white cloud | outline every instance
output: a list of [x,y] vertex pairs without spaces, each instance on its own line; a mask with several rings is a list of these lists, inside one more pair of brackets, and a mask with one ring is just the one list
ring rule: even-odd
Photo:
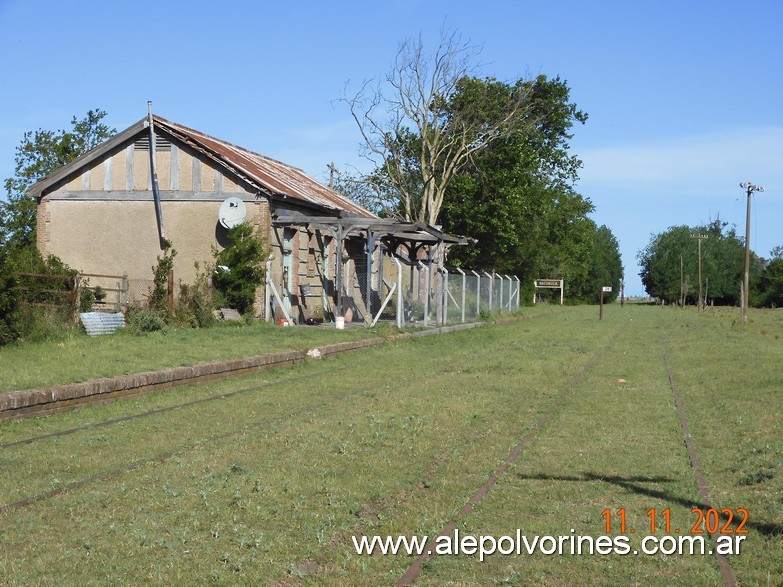
[[756,183],[783,184],[783,126],[766,128],[743,129],[692,136],[646,144],[633,144],[585,150],[579,153],[585,164],[581,174],[581,185],[614,189],[620,187],[626,190],[648,189],[653,186],[671,188],[677,185],[680,194],[713,194],[716,186],[734,186],[738,181],[752,181]]
[[757,195],[753,200],[751,246],[758,254],[765,255],[777,244],[781,244],[780,225],[783,214],[783,127],[740,129],[674,138],[668,141],[640,142],[604,148],[582,149],[578,153],[584,162],[577,191],[591,198],[597,209],[594,215],[597,222],[609,225],[619,239],[626,271],[627,293],[641,293],[643,289],[639,277],[635,254],[648,243],[650,236],[675,225],[685,224],[695,226],[718,217],[736,226],[739,233],[744,234],[746,203],[744,191],[738,184],[744,180],[765,186],[766,193]]

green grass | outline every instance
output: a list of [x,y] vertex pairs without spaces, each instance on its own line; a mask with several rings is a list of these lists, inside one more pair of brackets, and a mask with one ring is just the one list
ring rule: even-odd
[[98,378],[193,364],[199,362],[236,358],[279,351],[300,349],[339,340],[351,340],[372,335],[367,329],[355,328],[338,331],[331,329],[307,327],[289,329],[264,323],[256,323],[250,326],[227,325],[206,329],[182,329],[167,333],[157,332],[139,336],[122,333],[109,336],[89,337],[85,335],[74,336],[64,341],[13,345],[0,349],[0,391],[10,391],[63,383],[79,382]]
[[[256,322],[251,325],[228,323],[205,329],[184,329],[136,335],[120,331],[110,336],[90,337],[83,333],[73,334],[65,339],[52,342],[14,344],[0,348],[0,392],[12,391],[61,384],[79,382],[100,378],[195,364],[201,362],[224,360],[291,350],[307,350],[316,346],[337,342],[397,334],[397,329],[387,324],[380,324],[373,328],[353,327],[342,330],[326,327],[303,327],[287,328],[263,322]],[[520,315],[535,315],[552,310],[537,308],[521,308]]]
[[[351,535],[436,534],[453,518],[462,534],[502,536],[520,529],[524,535],[605,535],[603,510],[625,508],[634,547],[650,522],[645,512],[670,508],[672,523],[687,533],[694,520],[690,505],[701,500],[684,442],[662,353],[668,353],[696,448],[715,506],[749,510],[748,538],[731,563],[741,585],[778,585],[783,572],[783,429],[782,312],[752,312],[753,322],[745,327],[733,324],[734,315],[614,304],[599,323],[597,308],[569,308],[532,320],[516,320],[446,335],[405,340],[321,360],[46,417],[0,422],[0,445],[203,398],[219,398],[140,418],[0,449],[0,506],[89,478],[94,480],[33,503],[0,511],[0,576],[9,585],[117,584],[392,585],[414,561],[406,556],[357,556]],[[443,556],[430,559],[416,585],[721,585],[715,557],[707,556],[534,556]],[[463,517],[456,514],[516,445],[530,432],[535,436],[486,497]],[[302,349],[304,328],[263,331]],[[535,424],[547,412],[546,425]]]

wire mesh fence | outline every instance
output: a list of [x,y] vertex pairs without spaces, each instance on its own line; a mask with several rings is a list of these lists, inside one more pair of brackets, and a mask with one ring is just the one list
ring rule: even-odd
[[475,320],[483,313],[503,311],[516,311],[519,307],[520,282],[518,277],[461,270],[457,268],[439,269],[424,262],[408,263],[395,257],[385,256],[376,266],[368,279],[367,271],[355,263],[348,268],[344,299],[350,300],[348,306],[359,313],[365,323],[374,324],[380,321],[394,321],[399,326],[419,325],[423,326],[453,324]]
[[154,281],[151,279],[127,279],[127,300],[130,305],[139,306],[144,306],[148,301],[152,290],[154,286]]

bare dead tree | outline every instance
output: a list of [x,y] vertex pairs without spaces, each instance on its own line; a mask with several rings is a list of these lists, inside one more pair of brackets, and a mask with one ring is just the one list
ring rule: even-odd
[[347,170],[332,169],[332,188],[360,205],[383,218],[399,218],[397,211],[398,203],[389,190],[386,182],[375,173],[364,174],[354,167],[348,166]]
[[478,115],[475,108],[453,110],[446,107],[458,88],[459,81],[472,75],[478,49],[468,43],[463,43],[457,33],[442,31],[439,45],[431,56],[426,51],[421,38],[405,41],[400,46],[392,69],[385,79],[387,86],[365,82],[359,92],[351,98],[343,97],[363,137],[363,155],[384,171],[399,199],[399,216],[408,221],[422,221],[436,225],[448,184],[474,153],[485,147],[492,141],[524,123],[529,109],[528,94],[530,85],[517,84],[510,99],[490,117]]

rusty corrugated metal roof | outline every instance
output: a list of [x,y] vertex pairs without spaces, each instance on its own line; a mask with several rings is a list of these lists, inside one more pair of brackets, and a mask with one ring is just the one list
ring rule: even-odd
[[289,197],[318,207],[342,211],[361,217],[373,218],[377,216],[343,195],[311,178],[302,170],[192,129],[167,120],[156,115],[153,124],[166,130],[176,137],[226,166],[230,167],[233,171],[271,196],[276,197]]

